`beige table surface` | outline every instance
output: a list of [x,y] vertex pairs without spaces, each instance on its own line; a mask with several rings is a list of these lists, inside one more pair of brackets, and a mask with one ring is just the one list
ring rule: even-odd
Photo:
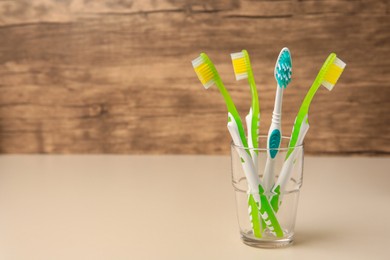
[[0,156],[0,260],[24,259],[28,260],[97,259],[224,259],[390,259],[390,158],[305,157],[304,183],[301,194],[296,229],[296,241],[293,246],[283,249],[257,249],[246,246],[239,239],[233,190],[230,181],[230,157],[217,156],[57,156],[34,155],[30,156]]

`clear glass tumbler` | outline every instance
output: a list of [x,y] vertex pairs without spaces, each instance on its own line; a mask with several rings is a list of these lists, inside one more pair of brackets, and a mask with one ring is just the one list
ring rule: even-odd
[[[292,244],[294,236],[294,230],[300,189],[302,185],[303,175],[303,159],[304,155],[303,144],[292,148],[288,148],[289,138],[282,137],[280,148],[277,149],[276,157],[274,151],[267,149],[267,136],[259,136],[259,148],[254,149],[231,145],[232,181],[235,190],[237,211],[240,233],[242,241],[246,244],[250,246],[262,248],[274,248],[287,246]],[[274,173],[273,184],[269,189],[264,183],[264,178],[263,174],[266,166],[267,158],[271,153],[274,157],[273,162]],[[261,186],[258,191],[248,188],[248,174],[256,175]],[[243,165],[245,159],[256,157],[257,165],[253,163],[253,172]],[[275,221],[279,226],[279,233],[275,232]],[[270,224],[270,215],[274,214],[274,221]],[[254,200],[257,209],[252,211],[253,205]],[[251,154],[250,158],[243,153]],[[260,211],[265,209],[267,209],[266,213]],[[257,226],[255,219],[258,217]],[[277,184],[281,184],[277,190]],[[253,177],[249,176],[253,181]],[[252,205],[250,202],[252,198]]]

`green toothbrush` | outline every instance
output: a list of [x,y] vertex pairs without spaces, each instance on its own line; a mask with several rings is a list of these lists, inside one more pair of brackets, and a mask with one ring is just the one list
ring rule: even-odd
[[277,212],[279,208],[281,197],[291,176],[292,171],[297,154],[297,149],[294,147],[302,145],[305,136],[309,128],[308,117],[309,108],[312,100],[315,94],[321,85],[325,87],[330,91],[334,87],[342,73],[346,65],[343,61],[337,58],[336,54],[332,53],[328,57],[323,65],[316,78],[304,99],[295,120],[289,145],[289,148],[280,174],[273,188],[272,192],[274,195],[271,200],[271,204],[274,210]]
[[[201,53],[199,57],[193,60],[192,64],[199,79],[206,89],[213,85],[217,86],[224,98],[228,111],[228,129],[232,136],[233,142],[237,145],[244,147],[248,147],[242,122],[237,110],[231,98],[223,84],[218,73],[213,64],[206,54]],[[270,230],[274,232],[279,237],[283,237],[283,232],[272,208],[269,202],[263,194],[264,190],[255,170],[253,162],[249,151],[242,152],[242,150],[238,149],[241,159],[244,171],[248,182],[249,190],[249,204],[251,211],[252,225],[255,229],[259,224],[257,213],[253,214],[255,212],[259,212]],[[261,236],[261,232],[258,232],[254,235]],[[256,219],[255,224],[253,220],[254,216]],[[259,211],[253,210],[258,207]],[[252,195],[253,201],[251,198]]]
[[[253,74],[250,60],[248,52],[245,50],[240,51],[242,52],[232,53],[231,56],[232,62],[236,80],[248,79],[248,82],[251,90],[252,102],[250,110],[246,118],[247,130],[248,144],[250,148],[258,148],[259,123],[260,121],[260,112],[258,96],[255,82]],[[252,159],[257,173],[258,167],[258,162],[257,157],[258,151],[254,150],[250,150]]]

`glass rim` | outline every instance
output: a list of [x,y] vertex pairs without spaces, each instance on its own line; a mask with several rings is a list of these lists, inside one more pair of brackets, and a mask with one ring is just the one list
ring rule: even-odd
[[[304,146],[304,141],[302,144],[293,146],[294,147],[288,147],[270,148],[257,147],[257,148],[246,147],[234,144],[233,140],[232,142],[231,140],[231,147],[248,150],[259,151],[275,150],[284,151],[288,151],[289,149],[296,148],[303,148]],[[258,137],[263,139],[267,139],[269,137],[265,135],[259,135]],[[282,136],[281,139],[288,140],[288,141],[292,139],[291,138],[286,136]]]

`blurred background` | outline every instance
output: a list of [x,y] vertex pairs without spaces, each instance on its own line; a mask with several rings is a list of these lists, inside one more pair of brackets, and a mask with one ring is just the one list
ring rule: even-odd
[[293,58],[293,80],[284,93],[283,108],[283,135],[290,135],[293,122],[303,98],[328,54],[334,51],[348,65],[332,93],[321,87],[312,103],[309,118],[311,127],[306,139],[306,154],[390,155],[390,2],[386,0],[216,0],[210,1],[180,0],[114,0],[110,1],[72,0],[52,0],[18,1],[0,0],[0,153],[39,153],[186,154],[228,154],[230,138],[226,129],[227,116],[224,102],[216,88],[207,90],[202,87],[191,66],[191,60],[205,51],[215,63],[242,116],[246,115],[250,106],[250,92],[246,82],[235,82],[230,53],[247,49],[250,55],[259,93],[261,112],[261,133],[266,134],[270,123],[276,87],[273,71],[276,59],[282,47],[289,47]]

